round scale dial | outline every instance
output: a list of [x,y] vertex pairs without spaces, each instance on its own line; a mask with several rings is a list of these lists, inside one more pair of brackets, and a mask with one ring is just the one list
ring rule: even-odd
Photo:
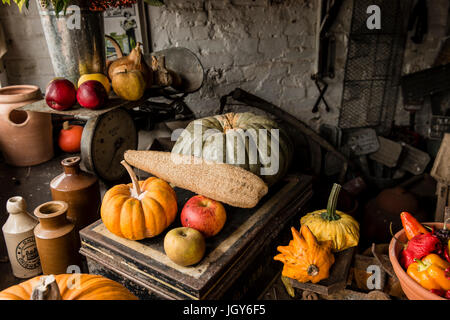
[[123,109],[115,109],[99,116],[99,117],[88,120],[82,134],[81,152],[84,163],[87,169],[96,174],[102,179],[108,181],[114,181],[119,180],[126,174],[126,170],[120,163],[126,150],[132,149],[136,149],[138,140],[137,135],[137,131],[133,120],[127,111]]

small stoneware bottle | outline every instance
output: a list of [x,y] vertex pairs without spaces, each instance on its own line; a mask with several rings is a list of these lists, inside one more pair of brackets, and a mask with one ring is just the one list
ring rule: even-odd
[[26,202],[22,197],[18,196],[8,199],[6,206],[9,216],[2,228],[7,248],[9,258],[14,276],[18,278],[29,278],[39,275],[42,271],[39,257],[37,249],[33,230],[38,223],[38,221],[34,219],[27,213]]
[[53,179],[50,184],[52,200],[64,201],[69,205],[67,217],[75,225],[77,232],[88,225],[94,222],[100,218],[99,210],[101,202],[100,190],[98,180],[95,176],[85,172],[80,169],[81,158],[77,156],[64,159],[61,163],[63,167],[64,172]]
[[43,272],[45,274],[59,274],[66,273],[68,266],[75,265],[81,268],[81,262],[77,248],[79,247],[78,238],[75,231],[75,226],[67,218],[68,204],[63,201],[51,201],[40,205],[34,211],[35,216],[39,219],[40,223],[35,227],[34,232]]

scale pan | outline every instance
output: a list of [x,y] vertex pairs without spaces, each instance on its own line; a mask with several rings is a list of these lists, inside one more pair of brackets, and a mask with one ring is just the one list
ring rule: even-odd
[[166,67],[179,75],[182,80],[182,84],[180,87],[176,88],[178,92],[187,93],[192,93],[200,89],[203,83],[204,77],[204,69],[199,59],[193,52],[186,48],[182,47],[174,47],[144,55],[148,65],[151,65],[151,56],[155,56],[157,57],[163,55],[165,56]]

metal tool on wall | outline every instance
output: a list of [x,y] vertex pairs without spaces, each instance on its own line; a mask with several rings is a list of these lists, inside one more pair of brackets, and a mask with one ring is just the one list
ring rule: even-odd
[[335,37],[330,33],[330,29],[338,14],[343,1],[341,0],[318,0],[317,16],[316,39],[316,59],[315,70],[311,77],[318,89],[319,95],[312,109],[312,113],[318,113],[321,101],[325,106],[326,113],[330,111],[330,107],[325,98],[325,94],[328,88],[328,85],[323,78],[334,78],[335,72],[334,68],[335,54]]

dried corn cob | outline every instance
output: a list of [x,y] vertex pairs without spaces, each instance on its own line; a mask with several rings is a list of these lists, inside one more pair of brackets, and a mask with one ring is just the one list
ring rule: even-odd
[[127,150],[124,157],[127,162],[135,167],[152,174],[175,185],[176,186],[236,207],[249,208],[256,206],[260,199],[268,192],[268,188],[262,179],[250,172],[238,167],[226,164],[208,162],[196,157],[185,155],[181,155],[168,152]]

